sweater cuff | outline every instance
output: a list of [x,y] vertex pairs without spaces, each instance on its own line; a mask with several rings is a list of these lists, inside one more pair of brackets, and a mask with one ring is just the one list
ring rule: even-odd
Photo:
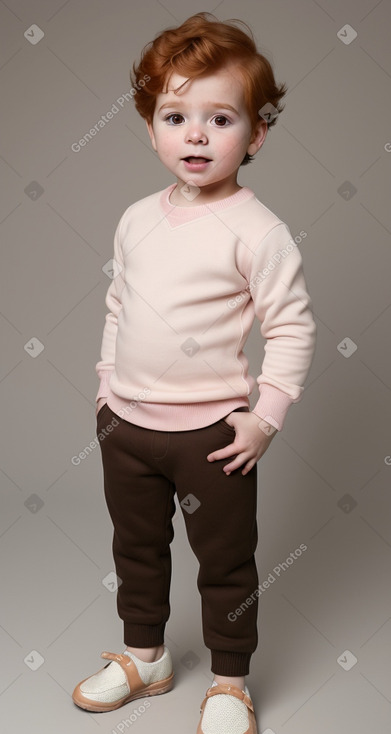
[[278,430],[281,431],[284,425],[286,415],[290,406],[295,401],[287,394],[275,387],[267,383],[262,383],[260,387],[260,397],[257,402],[252,411],[255,415],[264,420]]
[[109,394],[110,386],[109,387],[110,378],[114,370],[99,370],[98,374],[100,381],[99,389],[95,399],[95,403],[99,398],[103,397],[107,398]]

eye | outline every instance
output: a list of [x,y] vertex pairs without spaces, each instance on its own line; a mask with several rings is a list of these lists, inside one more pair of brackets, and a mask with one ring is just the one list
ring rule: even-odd
[[[171,113],[164,118],[165,121],[167,121],[171,118],[182,118],[182,120],[184,119],[182,115],[178,113]],[[177,123],[172,121],[172,123],[170,124],[176,125]]]
[[[214,118],[214,119],[216,122],[217,126],[222,127],[226,126],[224,123],[227,122],[229,125],[230,123],[230,122],[226,116],[222,115],[219,115]],[[223,121],[223,123],[223,124],[221,124],[217,121]]]

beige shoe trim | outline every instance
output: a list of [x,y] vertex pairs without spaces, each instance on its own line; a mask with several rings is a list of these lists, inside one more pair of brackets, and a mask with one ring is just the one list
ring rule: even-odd
[[[82,680],[75,688],[72,695],[72,699],[79,707],[89,711],[102,712],[114,710],[135,699],[146,696],[159,695],[167,692],[172,689],[174,673],[165,679],[146,685],[140,677],[136,666],[132,659],[127,655],[108,652],[102,652],[101,657],[120,664],[125,673],[130,692],[116,701],[106,703],[97,701],[91,699],[79,689],[81,686],[90,676]],[[105,668],[100,668],[99,672]]]
[[100,657],[119,663],[125,673],[130,692],[136,693],[135,692],[145,688],[145,684],[141,679],[134,661],[127,655],[123,654],[117,654],[109,652],[102,652]]

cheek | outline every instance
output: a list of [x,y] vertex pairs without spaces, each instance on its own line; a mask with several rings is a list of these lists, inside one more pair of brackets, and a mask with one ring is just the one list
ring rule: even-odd
[[245,142],[241,134],[236,134],[225,138],[219,141],[219,151],[221,155],[227,163],[238,160],[242,161],[243,157],[242,152],[245,147]]
[[156,142],[159,154],[165,156],[172,153],[177,146],[176,140],[174,140],[175,135],[166,135],[162,130],[156,136]]

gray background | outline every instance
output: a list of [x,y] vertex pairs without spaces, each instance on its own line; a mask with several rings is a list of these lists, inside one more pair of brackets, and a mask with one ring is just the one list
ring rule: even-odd
[[[258,463],[259,491],[257,558],[260,584],[303,542],[308,548],[259,598],[259,643],[247,681],[255,704],[260,734],[365,734],[391,731],[390,440],[390,163],[390,2],[371,0],[250,0],[194,3],[187,0],[0,1],[1,171],[3,192],[0,205],[2,269],[0,299],[2,349],[0,391],[2,425],[0,550],[2,567],[0,636],[2,655],[0,694],[3,726],[15,732],[119,732],[141,700],[108,714],[90,714],[75,707],[70,697],[76,683],[102,667],[101,650],[122,651],[122,625],[116,614],[116,595],[106,578],[113,570],[111,551],[112,527],[105,504],[99,447],[76,467],[71,461],[95,436],[94,404],[98,383],[94,368],[99,356],[109,278],[102,269],[113,255],[113,234],[119,218],[129,204],[175,181],[151,148],[145,125],[130,102],[77,154],[70,149],[130,87],[129,70],[144,45],[159,32],[204,9],[221,19],[241,18],[251,26],[259,46],[273,63],[277,80],[287,82],[286,108],[253,163],[239,170],[239,184],[252,187],[259,199],[287,222],[294,237],[303,229],[307,234],[300,247],[318,331],[317,349],[301,403],[291,407],[284,428]],[[200,601],[196,584],[198,564],[188,544],[180,506],[174,518],[172,609],[165,640],[174,658],[176,686],[168,695],[149,699],[151,705],[135,725],[139,732],[196,732],[200,704],[212,679],[209,654],[202,641]],[[252,375],[259,374],[264,345],[255,320],[246,349]],[[35,46],[23,35],[35,23],[45,35]]]

